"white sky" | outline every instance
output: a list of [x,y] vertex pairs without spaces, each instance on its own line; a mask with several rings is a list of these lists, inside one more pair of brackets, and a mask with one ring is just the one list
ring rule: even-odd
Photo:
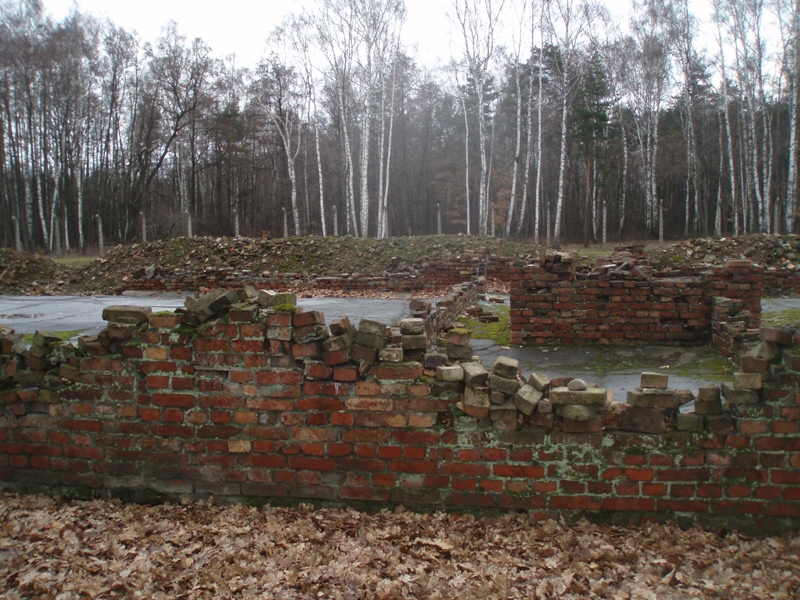
[[[235,52],[238,66],[254,67],[261,56],[267,36],[281,22],[285,15],[313,5],[313,0],[47,0],[43,0],[45,11],[58,20],[67,15],[73,4],[77,4],[81,11],[99,16],[107,15],[112,22],[129,30],[136,30],[143,41],[152,41],[159,36],[164,25],[173,20],[177,23],[179,32],[189,39],[200,38],[210,46],[214,57],[223,58]],[[451,4],[451,0],[406,0],[407,18],[403,31],[403,40],[421,65],[433,66],[438,58],[447,61],[450,23],[446,16],[446,10]]]

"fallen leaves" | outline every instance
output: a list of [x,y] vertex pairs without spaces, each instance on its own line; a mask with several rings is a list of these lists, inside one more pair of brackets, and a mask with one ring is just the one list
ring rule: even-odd
[[408,511],[368,513],[339,509],[216,506],[212,501],[144,507],[105,501],[64,502],[40,496],[0,495],[0,594],[8,598],[38,597],[79,598],[339,598],[612,598],[623,600],[722,598],[794,598],[800,593],[800,536],[749,539],[733,533],[724,537],[699,529],[684,531],[674,526],[608,527],[582,522],[572,527],[556,521],[534,522],[522,513],[478,520],[475,516],[438,513],[425,515]]

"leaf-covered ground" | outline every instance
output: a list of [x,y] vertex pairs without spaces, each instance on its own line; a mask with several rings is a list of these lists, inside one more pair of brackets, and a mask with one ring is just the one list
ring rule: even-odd
[[440,513],[425,515],[404,511],[371,513],[333,509],[220,506],[207,502],[154,506],[143,506],[104,501],[64,502],[41,496],[0,495],[0,595],[6,598],[278,598],[604,598],[637,600],[708,598],[797,598],[800,592],[800,536],[750,539],[732,533],[723,537],[698,529],[684,531],[673,526],[609,527],[582,522],[573,527],[555,521],[535,522],[520,514],[480,519],[473,516]]

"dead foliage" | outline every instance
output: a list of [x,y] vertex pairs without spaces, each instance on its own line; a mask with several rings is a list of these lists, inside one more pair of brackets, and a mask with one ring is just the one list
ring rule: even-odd
[[536,522],[521,514],[479,519],[471,515],[414,513],[404,511],[369,513],[338,509],[217,506],[211,501],[145,507],[108,501],[64,502],[41,496],[0,495],[0,594],[7,598],[276,598],[280,599],[319,598],[342,599],[373,598],[608,598],[626,600],[740,598],[796,598],[800,592],[800,536],[751,539],[733,533],[723,536],[696,528],[686,531],[673,526],[609,527],[583,521],[573,527],[554,521]]

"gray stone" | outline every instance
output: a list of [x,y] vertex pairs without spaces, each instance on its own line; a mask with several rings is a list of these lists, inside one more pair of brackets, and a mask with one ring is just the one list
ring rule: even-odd
[[404,357],[404,353],[402,348],[391,347],[393,348],[384,348],[379,351],[379,361],[381,362],[398,363],[403,362]]
[[333,320],[330,324],[330,328],[332,335],[337,336],[348,334],[353,334],[355,329],[350,320],[348,316],[344,316]]
[[495,361],[493,368],[493,374],[507,379],[515,379],[517,375],[519,367],[519,360],[504,356],[499,356]]
[[542,398],[538,403],[536,409],[538,413],[545,415],[552,414],[554,411],[554,407],[552,403],[547,398]]
[[454,365],[452,366],[440,366],[436,368],[436,379],[445,382],[463,381],[464,371],[460,365]]
[[122,305],[114,305],[105,307],[102,313],[102,318],[106,321],[116,323],[137,325],[146,322],[152,313],[151,307],[145,307]]
[[467,387],[464,392],[463,409],[466,413],[478,418],[484,418],[488,417],[490,404],[488,388],[471,388]]
[[400,331],[402,335],[424,335],[426,332],[424,319],[418,318],[408,318],[400,321]]
[[666,389],[668,386],[669,375],[667,374],[655,372],[642,372],[640,380],[640,386],[643,388],[649,388]]
[[695,400],[695,414],[700,415],[709,415],[722,413],[722,404],[721,400],[717,399],[718,400],[706,401]]
[[434,369],[447,363],[449,358],[444,354],[440,353],[427,353],[424,358],[424,367],[427,369]]
[[690,414],[679,414],[677,417],[677,421],[676,426],[679,431],[702,432],[704,428],[704,419],[702,415],[688,413]]
[[727,383],[721,383],[721,393],[723,398],[731,404],[759,404],[759,396],[756,390],[742,390],[736,389]]
[[352,345],[353,341],[352,332],[343,334],[328,338],[323,343],[323,348],[325,352],[333,352],[346,349]]
[[550,385],[550,379],[546,375],[539,373],[532,373],[528,379],[528,383],[535,389],[539,391],[543,391],[546,387]]
[[520,383],[518,379],[514,378],[513,379],[500,376],[494,373],[489,378],[489,388],[492,390],[502,392],[502,393],[512,395],[519,389]]
[[498,421],[503,420],[516,419],[517,415],[517,409],[513,402],[504,402],[506,403],[490,406],[490,417],[492,421]]
[[568,383],[567,388],[570,391],[583,391],[587,389],[587,385],[585,381],[581,379],[573,379]]
[[368,319],[361,319],[358,328],[359,333],[369,334],[380,337],[385,337],[386,333],[387,325],[380,322]]
[[578,421],[587,421],[598,417],[598,413],[595,407],[583,405],[568,404],[566,405],[555,405],[555,414],[563,418]]
[[402,335],[402,348],[408,350],[425,350],[428,346],[428,340],[427,335],[423,334],[419,335]]
[[356,344],[364,347],[378,350],[387,347],[387,337],[378,335],[363,331],[359,331],[356,336]]
[[490,390],[490,402],[495,405],[504,404],[507,400],[507,395],[502,392]]
[[514,395],[513,401],[516,407],[521,412],[527,416],[533,413],[542,397],[542,393],[537,390],[528,384],[524,384]]
[[465,362],[461,365],[464,371],[464,381],[467,386],[478,387],[486,385],[488,378],[488,372],[481,362]]
[[759,373],[750,373],[736,372],[733,376],[733,385],[735,389],[758,390],[762,388],[762,375]]
[[751,356],[764,360],[771,361],[780,356],[781,350],[776,344],[770,342],[762,341],[751,351]]
[[607,393],[605,389],[597,388],[592,388],[582,391],[571,391],[564,387],[551,389],[548,396],[553,405],[593,405],[602,406],[606,404]]
[[720,391],[719,386],[707,386],[698,388],[697,401],[705,402],[718,401],[720,400]]

